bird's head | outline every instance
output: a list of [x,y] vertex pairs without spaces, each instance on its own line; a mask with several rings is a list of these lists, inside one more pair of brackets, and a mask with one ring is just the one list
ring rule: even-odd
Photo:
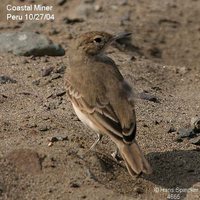
[[96,55],[100,53],[110,44],[114,41],[122,38],[127,37],[131,34],[129,33],[121,33],[114,35],[109,34],[109,33],[97,31],[92,31],[94,32],[88,32],[81,35],[77,38],[75,44],[74,43],[76,50],[89,55]]

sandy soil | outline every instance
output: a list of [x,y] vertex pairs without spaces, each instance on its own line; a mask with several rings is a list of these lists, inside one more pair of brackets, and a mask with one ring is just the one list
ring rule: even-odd
[[[74,14],[78,17],[81,13],[76,14],[76,7],[85,5],[77,0],[69,0],[62,6],[58,5],[58,1],[48,1],[48,5],[53,5],[54,21],[38,21],[34,23],[11,21],[5,19],[5,6],[9,3],[17,5],[29,5],[32,1],[13,1],[9,0],[1,2],[0,9],[0,32],[28,30],[35,31],[44,34],[57,43],[61,44],[66,49],[66,55],[62,57],[21,57],[6,53],[0,55],[0,75],[7,75],[18,82],[15,83],[0,84],[0,199],[19,200],[61,199],[66,200],[76,199],[107,200],[121,199],[125,200],[134,199],[200,199],[200,167],[199,148],[187,140],[176,142],[177,132],[168,133],[170,127],[179,128],[189,126],[191,118],[200,115],[200,11],[200,4],[198,0],[168,0],[164,1],[156,0],[135,0],[131,1],[113,0],[107,1],[103,0],[87,1],[90,8],[85,17],[83,22],[71,23],[66,23],[66,18]],[[94,151],[87,151],[97,136],[77,119],[65,94],[63,83],[63,77],[64,69],[69,66],[67,61],[68,49],[68,44],[73,36],[91,30],[105,30],[111,33],[126,31],[132,31],[132,41],[119,48],[110,47],[107,52],[116,62],[121,72],[135,89],[137,93],[145,91],[159,98],[159,103],[144,100],[137,98],[136,105],[138,128],[137,139],[154,170],[152,175],[143,175],[132,179],[123,164],[116,163],[110,155],[114,149],[114,145],[106,136]],[[53,67],[51,74],[43,77],[43,69]],[[62,139],[49,145],[49,141],[53,136]],[[94,5],[97,11],[93,10]]]

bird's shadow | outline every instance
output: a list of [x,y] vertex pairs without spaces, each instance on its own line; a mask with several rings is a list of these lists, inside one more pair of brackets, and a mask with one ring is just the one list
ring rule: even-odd
[[152,167],[154,171],[152,175],[143,175],[143,178],[152,182],[158,186],[154,190],[156,193],[161,192],[166,192],[170,195],[168,197],[172,199],[176,198],[180,199],[184,199],[188,192],[200,193],[200,191],[198,188],[192,187],[194,184],[200,182],[200,161],[199,152],[194,150],[176,150],[178,151],[156,152],[147,154],[147,159],[150,160]]

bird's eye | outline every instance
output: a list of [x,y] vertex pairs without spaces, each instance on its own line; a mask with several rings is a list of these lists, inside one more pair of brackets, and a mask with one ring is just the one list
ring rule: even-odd
[[93,40],[97,43],[101,43],[102,41],[103,40],[99,37],[98,37]]

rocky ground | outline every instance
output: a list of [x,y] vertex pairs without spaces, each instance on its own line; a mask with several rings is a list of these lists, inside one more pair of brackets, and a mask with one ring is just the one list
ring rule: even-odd
[[[81,0],[75,0],[39,1],[45,5],[52,5],[55,20],[23,21],[6,20],[6,5],[37,5],[38,1],[18,0],[12,1],[2,1],[0,7],[0,153],[0,199],[17,200],[38,200],[75,199],[108,200],[121,199],[125,200],[134,199],[200,199],[200,175],[199,140],[200,94],[200,4],[198,0],[168,0],[164,1],[154,0],[145,1],[141,0]],[[88,129],[77,119],[65,94],[65,89],[63,85],[63,74],[68,65],[68,45],[75,35],[91,30],[103,30],[112,33],[124,31],[132,32],[131,40],[121,41],[114,47],[110,47],[107,52],[114,59],[122,73],[131,85],[135,88],[138,131],[137,139],[154,170],[152,175],[143,175],[139,177],[131,178],[123,164],[116,163],[110,155],[114,149],[114,145],[106,136],[94,151],[88,151],[96,136],[92,131]],[[28,12],[17,11],[11,14],[24,14]]]

